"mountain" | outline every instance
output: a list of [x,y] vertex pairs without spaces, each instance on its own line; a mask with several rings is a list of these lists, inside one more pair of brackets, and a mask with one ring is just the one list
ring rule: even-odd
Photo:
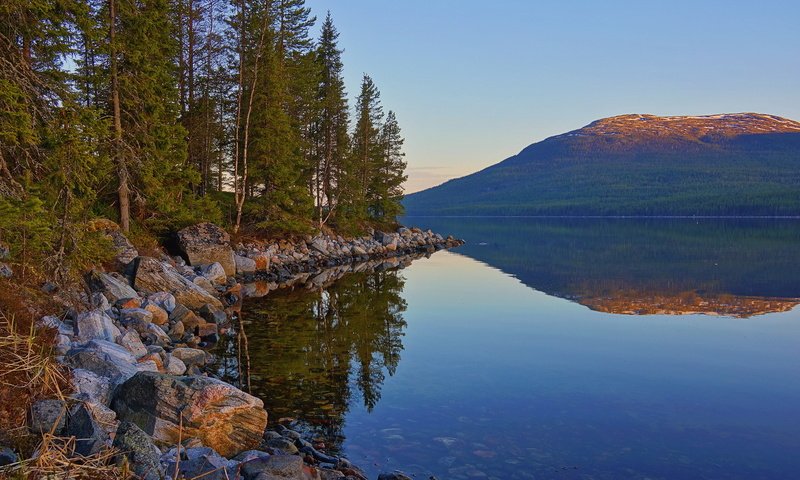
[[408,215],[540,215],[544,216],[681,215],[800,215],[800,122],[766,114],[740,113],[703,116],[661,116],[632,114],[598,120],[585,127],[532,144],[516,155],[475,173],[405,197],[404,204]]

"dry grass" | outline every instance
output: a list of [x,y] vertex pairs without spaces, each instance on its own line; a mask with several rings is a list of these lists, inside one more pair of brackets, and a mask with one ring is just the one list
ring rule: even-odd
[[51,346],[40,340],[32,323],[26,328],[21,328],[16,324],[14,316],[7,316],[4,312],[0,312],[0,364],[2,368],[0,372],[0,386],[12,389],[27,389],[29,396],[53,396],[64,399],[62,386],[67,384],[68,378],[65,368],[56,362],[51,352]]
[[42,435],[42,440],[31,458],[0,469],[0,478],[18,479],[46,479],[50,480],[73,479],[113,480],[131,478],[131,474],[125,466],[119,468],[113,462],[113,457],[119,453],[114,449],[108,448],[88,457],[75,454],[75,437],[59,437],[49,433]]

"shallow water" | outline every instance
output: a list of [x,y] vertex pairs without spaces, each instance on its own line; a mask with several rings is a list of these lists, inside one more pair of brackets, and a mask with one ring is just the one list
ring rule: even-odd
[[[243,384],[264,400],[272,422],[284,417],[298,418],[307,435],[324,441],[327,449],[344,454],[371,475],[397,468],[421,478],[651,478],[793,478],[800,469],[800,311],[794,307],[800,294],[800,222],[770,221],[457,219],[406,219],[407,223],[466,238],[468,244],[450,252],[439,252],[404,269],[351,274],[325,289],[278,291],[244,305],[250,369],[243,364]],[[222,356],[222,362],[235,366],[236,356]]]

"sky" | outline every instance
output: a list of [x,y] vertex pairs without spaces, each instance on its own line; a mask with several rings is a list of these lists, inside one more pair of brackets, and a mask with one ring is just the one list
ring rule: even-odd
[[660,115],[695,115],[740,112],[771,113],[800,121],[800,1],[618,0],[306,0],[320,23],[329,9],[340,34],[346,84],[352,100],[357,95],[363,73],[370,74],[380,91],[384,111],[394,110],[404,134],[408,178],[405,191],[409,194],[482,169],[515,154],[531,143],[581,127],[597,119],[627,113],[646,113]]

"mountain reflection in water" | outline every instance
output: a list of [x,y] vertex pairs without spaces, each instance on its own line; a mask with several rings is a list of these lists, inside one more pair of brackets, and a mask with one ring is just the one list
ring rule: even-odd
[[555,296],[569,299],[601,312],[624,314],[704,314],[743,317],[790,310],[797,305],[800,294],[800,248],[800,221],[780,219],[710,219],[489,218],[450,218],[408,217],[406,222],[436,231],[446,231],[468,242],[456,252],[488,264],[516,277],[531,288]]
[[[409,265],[411,258],[340,267],[316,274],[298,276],[290,285],[248,284],[242,314],[246,335],[224,335],[217,351],[217,372],[263,399],[272,424],[288,416],[307,438],[324,440],[327,453],[344,454],[374,479],[379,471],[403,470],[417,478],[599,478],[789,478],[798,468],[797,410],[800,394],[797,372],[798,314],[794,307],[800,294],[800,222],[784,220],[662,220],[415,218],[404,222],[467,239],[467,245]],[[746,317],[784,311],[747,320],[711,319],[706,316]]]

